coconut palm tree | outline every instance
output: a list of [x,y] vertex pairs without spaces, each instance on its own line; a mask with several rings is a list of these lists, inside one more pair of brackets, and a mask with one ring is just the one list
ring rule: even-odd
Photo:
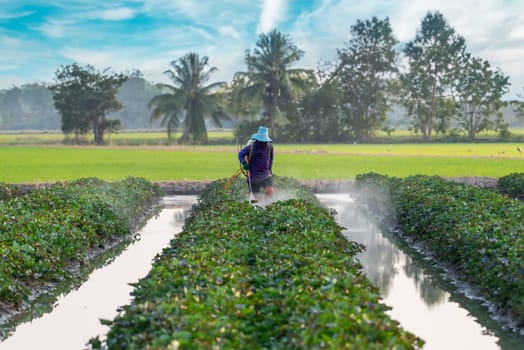
[[148,104],[149,108],[153,108],[151,120],[161,119],[161,126],[166,126],[169,139],[171,137],[173,129],[179,127],[183,127],[183,133],[178,143],[187,143],[191,135],[195,142],[207,143],[207,132],[205,124],[205,118],[210,116],[217,126],[221,126],[220,118],[224,116],[221,112],[221,97],[217,90],[226,84],[223,82],[216,82],[206,86],[211,74],[217,70],[214,66],[206,70],[208,63],[208,57],[200,57],[195,53],[189,53],[170,63],[173,69],[163,72],[170,77],[174,84],[157,84],[165,92],[152,98]]
[[307,90],[309,83],[313,76],[311,70],[289,68],[303,56],[303,51],[299,50],[291,41],[289,37],[275,30],[267,34],[261,34],[254,50],[246,52],[245,60],[247,67],[247,72],[237,72],[234,80],[242,82],[242,86],[236,93],[236,97],[241,101],[255,101],[261,105],[273,136],[277,134],[276,125],[284,125],[287,121],[280,111]]

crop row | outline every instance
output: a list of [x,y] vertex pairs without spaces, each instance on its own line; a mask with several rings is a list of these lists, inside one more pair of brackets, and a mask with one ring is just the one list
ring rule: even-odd
[[19,195],[20,193],[19,189],[14,185],[6,183],[0,182],[0,200],[5,200],[10,199]]
[[95,248],[105,245],[110,240],[130,234],[144,214],[161,193],[159,187],[145,180],[137,178],[128,178],[120,182],[110,183],[93,178],[86,178],[70,182],[60,182],[48,187],[36,189],[24,195],[19,193],[14,196],[14,187],[10,185],[0,185],[2,196],[0,203],[0,302],[15,306],[27,300],[33,288],[70,276],[72,264],[82,262],[88,258],[88,254]]
[[422,341],[404,330],[384,313],[389,308],[380,303],[378,292],[365,277],[355,256],[362,248],[359,244],[347,241],[332,216],[307,189],[290,179],[275,177],[275,184],[281,193],[300,198],[277,201],[264,207],[254,206],[245,200],[246,184],[239,179],[227,192],[223,192],[224,180],[216,181],[207,186],[181,232],[156,259],[149,274],[135,285],[132,303],[124,307],[114,320],[102,322],[112,325],[106,339],[93,338],[90,342],[93,349],[190,349],[196,348],[259,349],[267,348],[280,349],[335,348],[375,349],[396,348],[410,349],[422,346]]
[[480,292],[504,311],[519,319],[524,321],[524,204],[519,200],[509,198],[492,190],[450,182],[438,177],[416,176],[401,179],[370,173],[357,177],[356,184],[357,196],[360,201],[365,201],[372,210],[381,214],[386,223],[395,225],[401,233],[421,241],[433,252],[439,261],[451,264],[462,280],[477,286]]
[[502,193],[514,198],[520,199],[520,200],[524,201],[524,173],[512,173],[498,179],[497,184],[497,189]]

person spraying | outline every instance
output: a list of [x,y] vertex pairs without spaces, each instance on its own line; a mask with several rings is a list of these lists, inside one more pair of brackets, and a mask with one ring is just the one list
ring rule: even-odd
[[248,179],[247,180],[251,191],[258,201],[262,188],[264,191],[264,200],[267,201],[272,198],[274,191],[272,176],[272,169],[274,154],[272,141],[269,137],[268,127],[259,126],[257,133],[253,134],[250,141],[238,154],[238,158],[242,166],[247,172]]

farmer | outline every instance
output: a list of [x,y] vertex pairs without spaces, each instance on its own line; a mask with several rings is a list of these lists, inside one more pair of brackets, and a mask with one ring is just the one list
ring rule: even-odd
[[251,192],[255,195],[255,199],[258,199],[261,189],[264,188],[264,199],[269,200],[273,196],[274,190],[272,179],[273,151],[272,141],[268,135],[268,127],[260,126],[257,133],[256,133],[251,136],[252,142],[249,142],[238,154],[238,158],[244,169],[247,170],[248,182]]

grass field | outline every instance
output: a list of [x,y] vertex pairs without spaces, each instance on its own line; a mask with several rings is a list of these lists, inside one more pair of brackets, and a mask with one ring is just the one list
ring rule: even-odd
[[[131,147],[24,147],[2,146],[0,150],[0,182],[23,183],[54,182],[58,180],[69,180],[85,177],[96,177],[106,180],[119,180],[129,176],[142,177],[154,181],[191,180],[212,180],[229,177],[238,169],[237,146]],[[275,145],[274,173],[283,176],[289,176],[299,179],[353,179],[357,174],[373,172],[401,177],[418,174],[439,175],[448,177],[471,176],[501,177],[513,172],[524,172],[524,153],[520,154],[516,149],[524,144],[422,144],[384,145]]]
[[[520,158],[524,160],[524,143],[431,143],[425,144],[419,143],[411,144],[340,144],[318,145],[276,145],[280,151],[327,154],[360,155],[365,156],[369,155],[378,156],[403,156],[426,157],[485,157],[508,158]],[[521,149],[520,153],[517,148]]]
[[[171,140],[168,139],[166,131],[160,131],[158,132],[126,132],[106,134],[104,140],[110,145],[156,145],[176,144],[182,133],[174,133]],[[0,133],[0,145],[33,145],[37,144],[46,145],[57,145],[62,144],[66,139],[63,133],[55,131],[41,132],[31,131],[21,132]],[[210,141],[214,141],[221,140],[232,143],[234,139],[232,131],[213,131],[208,133],[208,137]],[[79,138],[79,140],[85,143],[93,143],[93,135],[89,134]],[[75,137],[69,137],[70,141]]]
[[[404,129],[398,129],[391,133],[391,137],[409,137],[420,136],[420,133],[417,134],[410,130]],[[477,134],[477,137],[480,139],[498,137],[498,131],[484,131]],[[520,128],[510,128],[509,130],[512,135],[519,136],[524,135],[524,129]],[[383,131],[377,131],[377,135],[382,137],[387,136],[387,132]]]
[[[120,146],[165,145],[176,144],[181,134],[179,133],[174,133],[171,140],[167,138],[167,133],[163,130],[152,130],[150,131],[136,132],[126,131],[110,134],[106,134],[104,139],[108,145]],[[0,132],[0,146],[5,145],[59,145],[64,143],[64,141],[73,140],[74,137],[65,138],[61,132],[57,131],[44,131]],[[388,144],[396,144],[404,142],[412,143],[421,141],[422,137],[408,130],[397,130],[391,136],[387,136],[386,132],[378,131],[375,140],[376,143]],[[210,143],[231,144],[235,142],[233,134],[231,130],[215,130],[208,131],[208,136]],[[498,142],[498,135],[495,131],[480,133],[477,138],[479,142]],[[514,142],[522,142],[524,139],[524,129],[510,129]],[[80,138],[83,143],[93,143],[93,135],[89,134]],[[439,140],[440,135],[435,135],[435,139]]]

